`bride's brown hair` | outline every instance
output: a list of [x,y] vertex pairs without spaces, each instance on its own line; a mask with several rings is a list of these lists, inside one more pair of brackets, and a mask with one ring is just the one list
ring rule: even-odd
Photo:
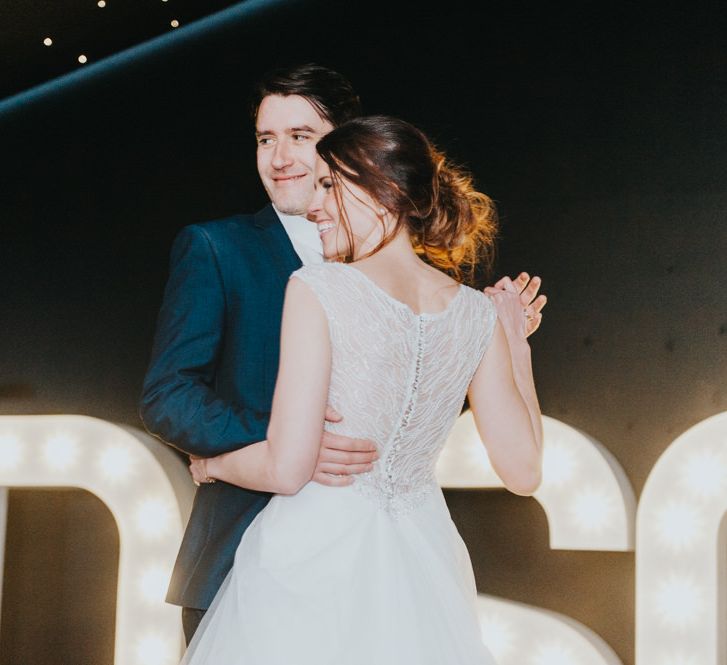
[[489,196],[475,190],[470,174],[447,160],[444,154],[436,149],[422,132],[407,122],[387,116],[368,116],[350,120],[323,137],[317,144],[317,151],[330,168],[340,212],[351,241],[351,232],[340,198],[341,178],[360,187],[397,219],[396,227],[370,254],[374,253],[386,245],[404,225],[412,239],[415,250],[426,257],[431,264],[447,272],[460,281],[472,281],[476,264],[489,270],[493,260],[497,221],[495,206]]

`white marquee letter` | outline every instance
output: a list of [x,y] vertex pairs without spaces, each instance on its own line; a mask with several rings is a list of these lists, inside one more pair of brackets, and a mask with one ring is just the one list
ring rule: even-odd
[[724,665],[727,661],[727,620],[725,616],[727,559],[727,411],[699,423],[677,438],[661,456],[649,475],[640,500],[637,519],[636,586],[636,665]]
[[181,623],[178,609],[165,603],[164,596],[191,504],[194,489],[184,463],[167,447],[141,431],[82,416],[57,415],[53,416],[0,416],[0,487],[75,487],[85,489],[99,497],[111,511],[118,527],[120,546],[116,622],[115,665],[164,665],[178,662],[182,644]]
[[[542,485],[534,495],[545,511],[550,531],[551,549],[626,551],[633,549],[635,500],[632,488],[621,466],[603,446],[585,434],[553,418],[544,417],[544,464]],[[603,639],[579,622],[553,612],[481,594],[478,599],[483,638],[500,665],[620,665],[621,661]],[[459,417],[442,454],[437,470],[440,486],[454,488],[501,488],[503,484],[492,468],[475,427],[471,411]]]

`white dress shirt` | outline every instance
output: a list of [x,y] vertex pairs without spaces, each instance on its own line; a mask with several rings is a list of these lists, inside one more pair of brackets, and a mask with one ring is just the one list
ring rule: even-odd
[[318,231],[317,225],[311,222],[302,216],[293,215],[289,215],[282,213],[273,206],[296,252],[304,265],[315,264],[320,264],[324,262],[322,251],[322,245]]

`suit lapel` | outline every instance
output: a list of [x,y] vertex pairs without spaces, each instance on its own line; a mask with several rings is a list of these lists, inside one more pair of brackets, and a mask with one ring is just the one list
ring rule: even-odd
[[272,206],[269,204],[255,215],[255,226],[259,228],[264,241],[269,251],[272,264],[284,284],[287,282],[292,272],[302,267],[302,263],[293,246],[284,228]]

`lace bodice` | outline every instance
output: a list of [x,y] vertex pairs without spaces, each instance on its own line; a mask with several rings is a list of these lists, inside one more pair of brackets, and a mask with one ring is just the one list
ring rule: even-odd
[[372,471],[356,476],[354,488],[375,500],[392,515],[399,516],[412,508],[437,485],[434,474],[437,458],[461,409],[468,386],[494,331],[496,311],[491,299],[483,293],[462,285],[445,310],[432,314],[416,314],[404,303],[393,298],[356,267],[338,263],[305,266],[292,274],[309,285],[322,305],[328,319],[332,351],[332,370],[328,403],[344,417],[341,423],[326,423],[327,430],[348,436],[373,440],[378,447],[379,457]]

